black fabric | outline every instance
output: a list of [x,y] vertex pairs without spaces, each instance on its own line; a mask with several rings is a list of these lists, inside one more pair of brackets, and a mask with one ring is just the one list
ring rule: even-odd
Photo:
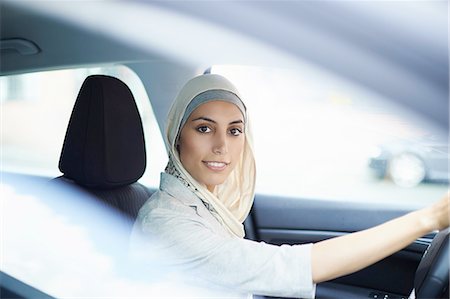
[[143,185],[139,183],[133,183],[133,184],[121,187],[117,189],[109,190],[100,189],[94,190],[89,190],[93,195],[102,200],[111,206],[115,208],[124,213],[132,219],[136,219],[138,214],[139,209],[140,209],[147,199],[151,196],[153,192]]
[[88,188],[78,185],[72,180],[63,176],[55,179],[56,183],[68,184],[81,190],[91,195],[109,208],[112,208],[119,212],[127,218],[127,222],[132,225],[137,216],[139,210],[148,198],[152,195],[155,190],[151,190],[145,186],[137,182],[132,184],[112,189],[102,189]]
[[144,172],[146,165],[145,143],[141,120],[132,94],[128,87],[123,82],[116,78],[102,75],[95,75],[87,77],[80,90],[70,119],[60,159],[59,168],[65,177],[73,180],[80,185],[105,189],[123,186],[137,181]]
[[130,224],[136,219],[138,211],[152,193],[148,188],[141,184],[136,182],[144,173],[146,166],[146,155],[144,137],[141,119],[132,94],[126,84],[114,77],[99,75],[94,75],[86,78],[80,90],[69,122],[59,163],[59,168],[64,175],[53,181],[66,184],[74,185],[87,192],[106,205],[114,208],[122,213]]

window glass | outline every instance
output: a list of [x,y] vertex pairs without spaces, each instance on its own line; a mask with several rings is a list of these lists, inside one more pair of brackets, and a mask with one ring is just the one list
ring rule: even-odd
[[[147,154],[153,158],[148,160],[147,170],[158,170],[163,169],[166,159],[165,151],[161,134],[144,87],[138,76],[128,68],[120,65],[116,66],[76,69],[41,72],[19,75],[1,77],[0,99],[2,132],[1,136],[2,166],[3,171],[33,174],[54,177],[61,175],[58,168],[59,157],[71,112],[81,85],[86,77],[93,74],[102,74],[117,77],[126,83],[134,95],[143,123],[145,135],[153,138],[146,138]],[[140,181],[151,187],[159,186],[159,171],[152,173],[147,171]]]
[[332,73],[307,65],[302,71],[248,66],[217,65],[211,68],[211,72],[224,75],[236,85],[244,98],[249,110],[255,142],[255,153],[257,160],[257,192],[261,193],[326,199],[369,200],[396,202],[400,200],[422,204],[440,197],[448,187],[448,153],[447,136],[430,121],[387,98],[352,82],[347,81]]

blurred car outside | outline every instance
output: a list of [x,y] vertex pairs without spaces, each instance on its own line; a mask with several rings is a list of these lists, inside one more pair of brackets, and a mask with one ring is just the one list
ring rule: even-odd
[[449,148],[445,138],[438,138],[435,136],[430,136],[415,140],[396,140],[379,145],[373,152],[369,162],[369,166],[378,177],[391,179],[396,185],[403,187],[413,187],[418,185],[423,182],[444,183],[449,183],[449,177],[448,166],[450,161]]

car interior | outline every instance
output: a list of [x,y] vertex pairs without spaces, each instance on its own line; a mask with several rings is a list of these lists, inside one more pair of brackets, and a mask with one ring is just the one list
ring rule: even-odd
[[[157,174],[165,169],[154,169],[153,162],[160,158],[151,156],[148,144],[163,135],[165,120],[171,101],[184,83],[195,75],[211,72],[211,66],[218,64],[280,64],[284,66],[315,48],[298,50],[294,45],[291,49],[284,44],[275,50],[265,46],[251,58],[246,51],[240,55],[225,51],[209,54],[208,47],[229,34],[214,27],[219,25],[238,33],[229,38],[234,41],[241,40],[242,35],[248,37],[249,44],[242,42],[242,48],[252,50],[255,42],[275,43],[277,33],[253,35],[256,25],[248,23],[250,11],[254,8],[256,14],[267,17],[268,24],[289,23],[291,31],[287,31],[287,40],[300,25],[313,26],[325,5],[313,6],[310,1],[286,3],[278,6],[271,2],[253,6],[249,3],[201,3],[142,1],[107,1],[100,3],[93,1],[62,1],[57,3],[20,1],[1,1],[0,6],[1,21],[0,32],[1,57],[0,76],[4,77],[75,68],[124,65],[140,79],[149,99],[160,136],[153,136],[145,133],[144,115],[137,105],[138,98],[131,86],[116,76],[100,72],[83,76],[77,97],[71,100],[71,115],[66,121],[64,139],[58,144],[59,164],[53,166],[58,176],[22,171],[0,169],[5,177],[10,173],[23,179],[35,178],[53,184],[75,188],[88,194],[123,222],[130,230],[140,208],[158,186],[148,184],[142,179],[146,170]],[[369,228],[414,210],[418,205],[388,204],[384,201],[345,200],[305,194],[295,196],[257,191],[253,208],[245,222],[246,238],[278,245],[311,243]],[[425,235],[401,251],[361,271],[317,285],[316,298],[449,298],[449,229]],[[1,298],[56,298],[64,295],[52,294],[37,285],[13,276],[7,262],[1,269]],[[209,24],[208,30],[218,29],[219,39],[205,40],[203,35],[177,36],[183,43],[169,43],[174,34],[163,30],[171,25],[164,17],[169,14],[188,23],[197,18],[203,26]],[[427,103],[411,100],[407,107],[434,119],[436,127],[448,129],[448,94],[448,79],[446,97],[443,101],[439,94]],[[446,73],[440,77],[441,68],[435,71],[440,80],[417,91],[421,96],[437,94],[442,90],[441,78],[448,77],[448,56]],[[345,66],[338,66],[337,61],[342,59],[338,52],[335,59],[328,57],[329,68],[340,69],[346,79],[355,75]],[[382,89],[382,79],[375,74],[361,74],[362,80],[371,80],[373,90]],[[267,50],[288,52],[287,57],[266,61]],[[403,105],[405,100],[395,89],[411,85],[408,76],[402,84],[389,90]],[[336,9],[337,14],[353,10],[351,6],[330,3],[326,10]],[[297,10],[306,21],[297,23],[287,22]],[[235,22],[224,24],[224,13],[235,12]],[[15,188],[27,190],[27,185],[19,181]],[[114,24],[114,19],[125,22],[119,25]],[[89,13],[73,14],[80,9]],[[51,89],[55,86],[48,85],[40,88]],[[215,16],[222,16],[215,21],[209,20]],[[423,105],[433,107],[423,111]],[[5,123],[2,130],[10,130]],[[308,11],[318,14],[308,16]],[[2,97],[2,105],[8,101]],[[436,90],[429,88],[434,83]],[[166,161],[158,161],[162,166]]]
[[63,175],[54,180],[68,184],[75,184],[116,209],[134,221],[141,206],[151,196],[151,192],[143,185],[136,182],[144,173],[146,165],[146,156],[143,130],[140,116],[132,94],[126,84],[116,78],[102,75],[92,75],[85,80],[76,101],[68,127],[59,163],[59,168]]

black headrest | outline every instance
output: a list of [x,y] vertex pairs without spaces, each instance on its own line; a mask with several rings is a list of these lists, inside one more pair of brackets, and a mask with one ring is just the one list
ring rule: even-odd
[[133,96],[128,86],[117,78],[101,75],[94,75],[86,78],[79,92],[68,126],[59,162],[59,168],[66,178],[72,179],[79,184],[89,187],[95,187],[104,189],[118,187],[133,183],[143,175],[146,165],[146,157],[144,137],[141,119]]

